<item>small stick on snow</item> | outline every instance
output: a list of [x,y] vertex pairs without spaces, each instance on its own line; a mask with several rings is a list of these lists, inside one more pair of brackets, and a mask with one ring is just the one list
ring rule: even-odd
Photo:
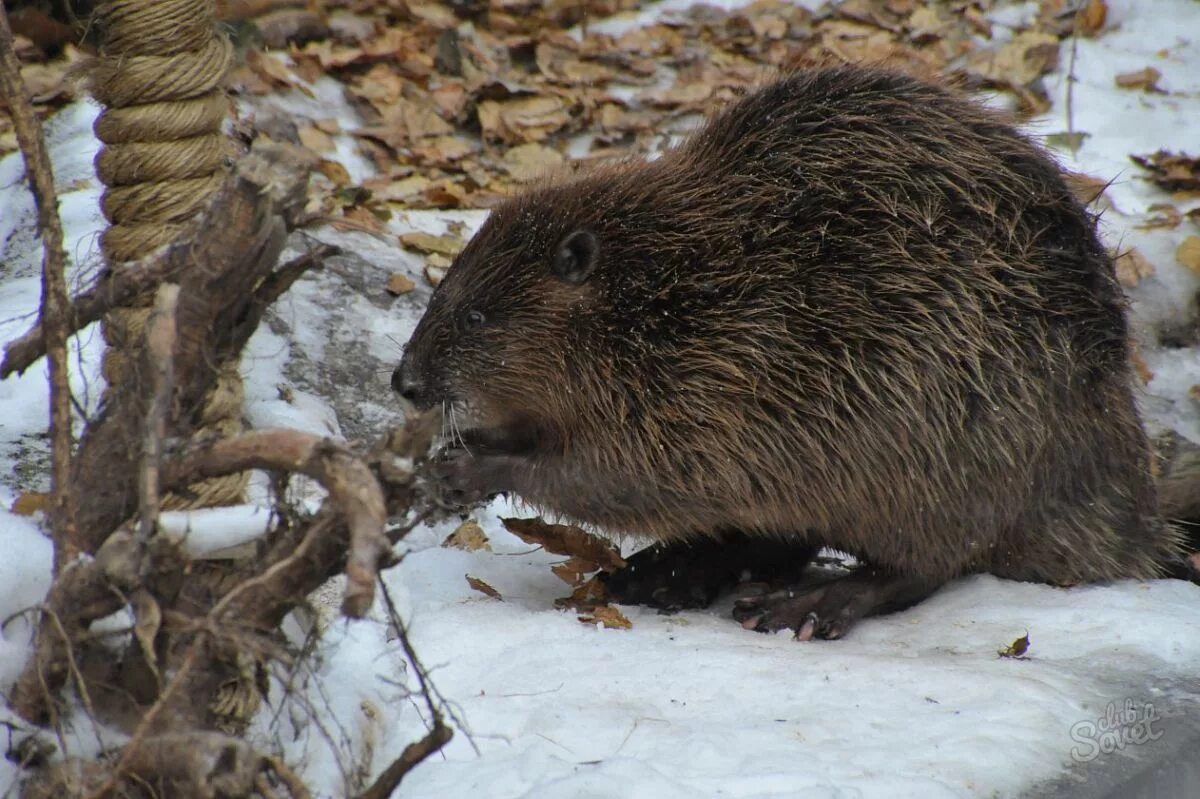
[[39,317],[45,351],[48,355],[49,367],[51,462],[51,526],[55,552],[54,569],[56,574],[79,554],[73,498],[69,490],[72,461],[71,410],[68,376],[67,348],[69,303],[64,270],[63,236],[52,172],[40,125],[20,76],[20,65],[15,53],[13,36],[4,7],[0,4],[0,90],[9,111],[26,165],[27,176],[38,212],[38,223],[43,245],[42,290]]

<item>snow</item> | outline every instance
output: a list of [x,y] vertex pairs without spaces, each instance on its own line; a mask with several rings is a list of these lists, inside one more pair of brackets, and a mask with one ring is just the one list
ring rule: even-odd
[[[929,797],[1016,796],[1067,773],[1080,723],[1102,720],[1109,704],[1151,705],[1166,723],[1200,707],[1194,666],[1200,657],[1200,587],[1176,581],[1127,582],[1065,590],[977,576],[955,582],[912,610],[862,623],[845,641],[806,643],[744,631],[730,619],[728,605],[663,617],[643,608],[624,608],[634,629],[619,632],[585,625],[553,604],[569,590],[547,569],[557,558],[531,549],[502,529],[497,518],[519,512],[500,500],[478,515],[495,551],[470,553],[438,546],[454,524],[417,528],[401,547],[405,559],[384,577],[438,690],[464,725],[444,751],[407,776],[401,796],[574,797]],[[1058,153],[1065,166],[1115,181],[1102,225],[1108,242],[1139,248],[1157,271],[1131,292],[1142,354],[1154,375],[1145,400],[1151,415],[1200,442],[1200,422],[1187,389],[1200,383],[1200,350],[1157,346],[1158,330],[1191,309],[1200,280],[1175,262],[1174,250],[1191,229],[1136,231],[1151,203],[1173,201],[1141,178],[1127,155],[1164,149],[1196,153],[1195,123],[1200,111],[1200,5],[1190,0],[1108,0],[1113,32],[1077,42],[1072,106],[1075,130],[1089,133],[1078,153]],[[300,281],[251,341],[243,362],[248,420],[255,427],[288,426],[331,437],[381,426],[399,418],[388,393],[387,374],[428,296],[417,258],[379,237],[321,229],[311,234],[341,244],[355,257]],[[336,617],[337,580],[318,597],[316,616],[296,614],[287,630],[297,645],[315,628],[323,633],[306,673],[276,676],[269,705],[251,727],[256,744],[278,750],[324,796],[342,796],[355,773],[375,774],[425,731],[427,719],[412,675],[378,608],[369,620],[351,623]],[[95,269],[98,186],[92,174],[94,105],[78,103],[61,111],[48,126],[74,283]],[[0,691],[8,691],[28,651],[29,624],[19,612],[40,602],[49,583],[50,546],[34,520],[0,509],[0,620],[11,618],[0,632]],[[0,159],[0,340],[24,332],[38,303],[40,251],[19,157]],[[42,476],[16,466],[42,457],[47,414],[44,365],[0,384],[0,502],[8,508],[21,491],[43,488]],[[165,515],[164,524],[207,553],[260,534],[269,500],[260,476],[245,507]],[[336,84],[321,81],[309,97],[298,90],[268,100],[281,113],[337,119],[345,131],[358,123]],[[374,381],[364,386],[338,385],[336,373],[305,382],[314,365],[339,361],[350,351],[377,363]],[[477,227],[484,213],[414,212],[396,215],[392,232],[442,232],[452,219]],[[1058,71],[1046,81],[1055,107],[1028,127],[1039,135],[1064,131],[1069,47]],[[96,401],[99,335],[84,331],[74,386]],[[1161,70],[1165,95],[1116,90],[1112,76],[1149,65]],[[419,290],[388,305],[367,289],[390,270],[413,275]],[[999,25],[1016,25],[1036,12],[1036,2],[1006,6],[992,18]],[[611,24],[614,32],[689,3],[671,0]],[[340,157],[356,180],[370,175],[370,163],[349,155],[349,137],[337,137]],[[1154,759],[1164,741],[1126,749],[1118,769]],[[1027,659],[1000,658],[997,653],[1028,631],[1032,645]],[[500,602],[471,590],[463,575],[480,578],[503,594]],[[72,746],[94,751],[94,734],[78,718]],[[0,796],[18,779],[12,764],[0,760]],[[299,480],[296,491],[310,505],[321,498],[317,487]],[[0,723],[18,722],[0,706]]]
[[200,558],[250,542],[262,537],[269,531],[273,516],[269,508],[253,504],[226,507],[162,512],[159,519],[159,531],[173,541],[182,541],[189,555]]

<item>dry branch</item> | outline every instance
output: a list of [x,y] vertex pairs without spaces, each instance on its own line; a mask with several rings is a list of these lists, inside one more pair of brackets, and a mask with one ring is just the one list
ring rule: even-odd
[[[167,259],[186,261],[189,265],[174,275],[180,287],[176,316],[175,387],[171,397],[172,416],[165,431],[166,437],[187,440],[202,421],[200,414],[222,368],[237,359],[272,299],[301,274],[297,268],[274,272],[287,232],[287,222],[302,208],[307,175],[282,162],[287,154],[255,152],[239,163],[238,171],[218,194],[190,238],[170,250]],[[115,387],[102,414],[90,424],[82,439],[73,475],[74,490],[90,499],[78,516],[81,543],[91,550],[136,510],[136,466],[141,460],[142,425],[149,403],[149,388],[140,374]],[[302,265],[311,266],[316,259],[309,259]]]
[[[48,219],[41,219],[47,247],[44,307],[38,324],[7,348],[1,372],[21,371],[48,353],[52,378],[67,335],[159,287],[159,302],[147,328],[147,347],[110,394],[99,416],[89,421],[73,464],[57,455],[70,452],[69,426],[63,448],[55,437],[56,486],[88,501],[76,511],[78,550],[95,556],[76,558],[56,575],[38,623],[33,653],[9,697],[13,709],[36,724],[52,719],[66,681],[75,679],[89,716],[132,733],[114,762],[68,760],[47,768],[28,788],[29,795],[134,795],[149,791],[178,796],[259,795],[305,797],[308,792],[294,773],[238,740],[211,730],[222,721],[220,695],[226,685],[245,676],[238,666],[292,657],[278,628],[283,618],[329,578],[343,569],[349,578],[342,611],[356,617],[369,611],[393,542],[407,530],[385,534],[388,513],[422,519],[437,511],[424,495],[418,468],[429,449],[437,425],[432,414],[392,432],[364,455],[339,442],[291,431],[258,431],[227,439],[196,438],[206,403],[221,371],[234,364],[268,307],[304,273],[336,249],[321,245],[280,268],[275,264],[304,205],[307,175],[284,148],[244,158],[187,236],[135,268],[109,272],[69,307],[64,286],[49,285],[54,263],[61,284],[61,232],[55,262]],[[304,474],[323,484],[329,497],[312,517],[287,516],[251,560],[215,568],[191,563],[157,528],[160,493],[249,468]],[[411,768],[449,741],[451,733],[429,699],[434,728],[390,766],[368,796],[386,795]],[[90,627],[94,621],[131,606],[137,619],[121,659],[101,650]],[[242,684],[255,691],[253,674]],[[416,663],[405,638],[405,653]]]
[[39,317],[44,349],[48,356],[49,366],[51,462],[51,528],[54,544],[56,573],[79,552],[73,497],[69,490],[72,446],[70,400],[66,346],[68,335],[68,295],[64,271],[63,236],[52,172],[40,124],[21,79],[20,66],[15,54],[13,36],[4,7],[0,4],[0,89],[10,114],[26,165],[28,179],[38,212],[38,223],[43,245],[42,287]]
[[160,286],[155,305],[147,327],[146,349],[151,375],[151,400],[146,419],[143,441],[143,459],[140,490],[140,517],[138,529],[138,540],[141,545],[149,541],[157,524],[160,504],[159,483],[159,471],[171,395],[174,385],[174,366],[173,359],[176,337],[175,313],[179,290],[177,285],[167,283]]
[[439,717],[435,719],[433,728],[421,739],[407,746],[396,760],[392,762],[369,788],[360,794],[357,799],[387,799],[391,797],[405,775],[431,755],[438,751],[451,740],[453,732]]
[[[173,281],[191,264],[192,242],[181,242],[160,253],[139,262],[124,265],[120,271],[103,273],[94,286],[74,297],[68,315],[70,333],[76,333],[100,319],[111,310],[128,304],[164,282]],[[316,242],[310,251],[280,267],[266,279],[258,291],[260,301],[268,305],[284,293],[291,284],[306,271],[319,267],[324,259],[338,253],[338,247]],[[0,366],[0,379],[23,372],[45,354],[44,335],[40,324],[34,324],[28,331],[5,345],[5,354]]]
[[203,443],[171,464],[166,483],[176,485],[185,485],[198,479],[232,473],[254,468],[304,474],[320,482],[329,493],[329,502],[344,521],[349,533],[349,551],[346,569],[348,581],[343,607],[345,615],[356,618],[365,615],[374,599],[374,588],[380,558],[390,543],[384,534],[386,515],[383,491],[368,466],[345,445],[337,441],[293,430],[280,429],[248,432],[235,437]]

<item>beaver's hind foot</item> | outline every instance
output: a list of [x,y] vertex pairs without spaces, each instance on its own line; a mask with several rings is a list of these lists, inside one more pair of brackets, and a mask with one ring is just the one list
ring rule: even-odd
[[938,588],[942,583],[920,578],[889,575],[866,567],[847,575],[814,585],[810,582],[756,596],[739,598],[735,603],[733,615],[745,628],[763,632],[793,629],[798,640],[842,638],[861,618],[902,610],[922,600]]
[[653,545],[630,556],[625,567],[605,577],[609,599],[620,604],[641,604],[669,611],[707,607],[724,591],[744,580],[772,581],[782,578],[797,579],[814,554],[814,549],[801,544],[773,539],[751,538],[739,533],[731,533],[715,538],[708,537]]

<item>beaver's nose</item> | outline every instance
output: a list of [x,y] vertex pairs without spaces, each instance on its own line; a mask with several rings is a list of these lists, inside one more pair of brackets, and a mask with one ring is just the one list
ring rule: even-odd
[[392,373],[391,384],[393,389],[405,400],[420,408],[427,404],[425,395],[426,393],[424,384],[416,370],[413,369],[406,355]]

